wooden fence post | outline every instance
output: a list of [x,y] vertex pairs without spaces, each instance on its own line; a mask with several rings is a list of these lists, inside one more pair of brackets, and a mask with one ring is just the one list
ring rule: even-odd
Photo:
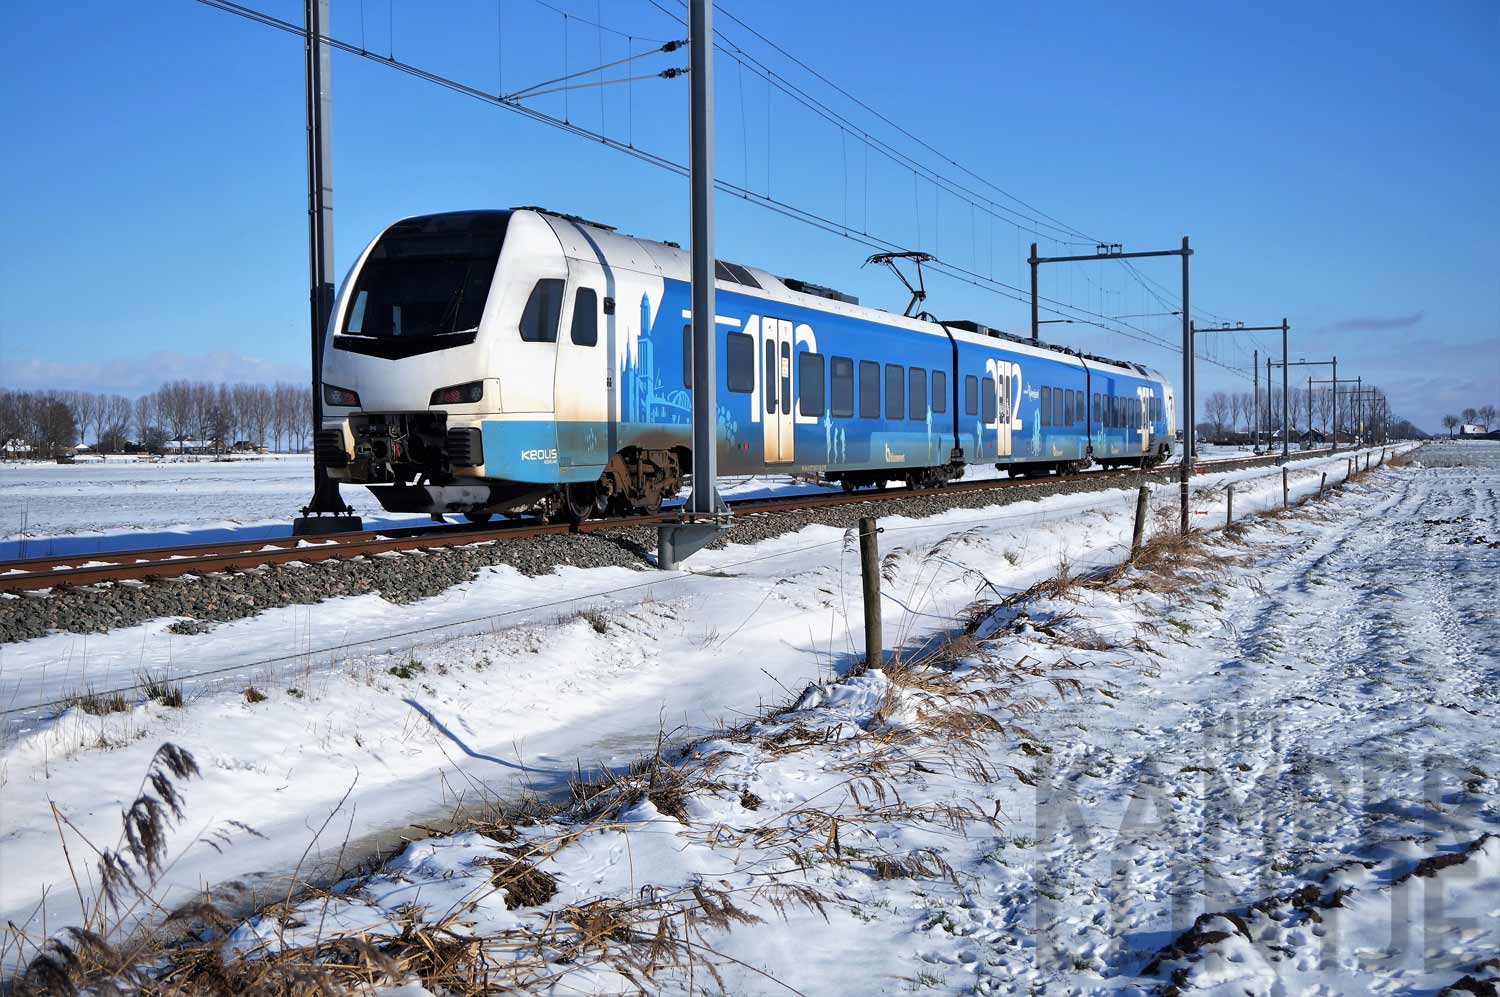
[[1136,556],[1142,546],[1149,495],[1148,487],[1142,484],[1138,490],[1131,549],[1131,555],[1132,559]]
[[1283,497],[1283,509],[1289,508],[1289,493],[1288,470],[1284,465],[1282,471]]
[[1230,482],[1227,486],[1226,503],[1226,526],[1232,524],[1233,520],[1233,511],[1234,483]]
[[1326,489],[1327,475],[1326,471],[1321,474],[1320,484],[1318,492],[1318,497],[1320,500],[1324,497],[1325,489]]
[[866,667],[881,667],[883,663],[883,643],[880,595],[880,567],[877,518],[863,516],[859,521],[859,531],[864,612],[866,655]]

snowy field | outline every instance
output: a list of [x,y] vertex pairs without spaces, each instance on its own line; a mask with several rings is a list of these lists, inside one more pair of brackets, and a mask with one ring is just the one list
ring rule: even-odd
[[[150,462],[120,456],[65,464],[0,461],[0,560],[238,539],[286,536],[290,521],[310,497],[311,456],[305,455],[269,455],[221,461],[188,458]],[[775,475],[725,479],[721,487],[726,496],[739,498],[822,490]],[[428,524],[429,517],[384,513],[366,488],[345,486],[341,492],[370,528]],[[1205,447],[1203,458],[1249,455],[1248,449]],[[997,472],[988,465],[969,469],[969,479],[996,478]]]
[[[1320,995],[1492,993],[1500,979],[1500,693],[1500,532],[1500,451],[1435,454],[1441,466],[1380,471],[1321,503],[1213,541],[1204,552],[1159,553],[1104,585],[1047,587],[1006,602],[986,590],[972,627],[921,665],[891,666],[807,689],[789,710],[704,741],[671,776],[655,769],[601,787],[551,820],[417,840],[370,876],[230,931],[226,947],[289,974],[308,961],[296,951],[341,938],[370,938],[418,954],[425,938],[478,939],[490,977],[527,990],[576,993],[648,992],[759,994],[1101,994]],[[934,557],[973,556],[962,540],[932,547],[900,545],[887,577],[905,591],[926,586]],[[428,970],[425,988],[412,973],[402,994],[427,995],[453,976]]]
[[[0,914],[31,931],[76,920],[82,903],[58,837],[61,820],[74,857],[115,841],[119,819],[159,744],[169,740],[194,753],[204,777],[192,783],[157,899],[170,906],[214,885],[228,902],[281,889],[306,848],[300,875],[323,875],[342,857],[376,855],[408,824],[439,820],[457,805],[558,789],[580,772],[617,769],[650,748],[661,728],[684,736],[749,716],[816,680],[840,676],[858,659],[859,570],[842,531],[812,526],[792,536],[700,554],[680,573],[569,569],[529,580],[504,567],[399,612],[374,595],[276,610],[194,635],[171,634],[165,620],[95,636],[60,634],[0,648],[0,683],[11,706],[134,681],[138,674],[230,669],[191,683],[182,709],[138,701],[123,712],[95,716],[74,708],[52,718],[7,724],[0,777]],[[950,631],[977,598],[995,598],[1056,574],[1064,560],[1076,571],[1119,562],[1128,543],[1133,492],[1112,490],[979,510],[958,510],[923,521],[885,518],[882,549],[905,566],[885,606],[887,645]],[[1280,473],[1260,469],[1206,476],[1195,484],[1195,522],[1208,527],[1223,522],[1223,484],[1234,479],[1238,514],[1280,504]],[[1345,465],[1341,457],[1298,465],[1292,476],[1294,497],[1315,491],[1323,469],[1336,481]],[[350,640],[372,641],[354,653],[318,655],[317,647]],[[1170,510],[1176,485],[1158,488],[1154,501]],[[248,703],[243,691],[252,685],[268,698]],[[314,833],[331,814],[339,830]]]

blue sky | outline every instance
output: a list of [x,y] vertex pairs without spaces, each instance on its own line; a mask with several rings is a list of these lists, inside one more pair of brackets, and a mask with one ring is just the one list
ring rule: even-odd
[[[954,3],[922,11],[892,0],[847,4],[737,0],[720,10],[718,27],[777,72],[904,152],[979,190],[948,158],[1082,232],[1136,249],[1168,248],[1193,237],[1193,305],[1254,326],[1291,318],[1293,358],[1339,355],[1341,370],[1386,386],[1398,411],[1432,431],[1444,413],[1500,399],[1500,68],[1500,7],[1493,3],[1386,4]],[[306,270],[301,51],[299,39],[185,0],[132,3],[15,1],[0,9],[0,133],[6,137],[0,172],[7,205],[0,262],[0,383],[137,392],[173,376],[300,380],[306,364]],[[601,146],[339,53],[333,60],[335,227],[339,276],[378,227],[404,214],[464,207],[540,204],[598,219],[639,235],[687,242],[686,181]],[[1027,232],[989,218],[876,155],[866,178],[862,143],[809,112],[720,54],[717,86],[720,176],[852,225],[1024,288]],[[488,89],[514,89],[624,55],[630,42],[591,21],[643,38],[674,39],[685,32],[648,0],[333,1],[333,35]],[[719,255],[856,292],[865,303],[899,309],[906,303],[888,274],[859,267],[869,249],[722,195],[718,212]],[[535,107],[681,161],[686,158],[686,80],[647,81],[539,99]],[[1044,270],[1043,293],[1110,316],[1163,310],[1117,263]],[[1023,332],[1027,306],[947,277],[932,277],[929,308]],[[1050,326],[1047,337],[1176,371],[1181,360],[1164,349],[1080,325]],[[940,151],[935,157],[842,98],[727,19],[726,9]],[[1211,344],[1214,358],[1248,372],[1250,350],[1277,337]],[[1227,370],[1204,364],[1199,392],[1249,386]],[[1162,339],[1180,338],[1172,317],[1128,320]],[[682,52],[638,60],[638,73],[686,64]],[[259,9],[299,22],[300,2],[260,0]],[[1158,261],[1142,270],[1175,290],[1175,261]]]

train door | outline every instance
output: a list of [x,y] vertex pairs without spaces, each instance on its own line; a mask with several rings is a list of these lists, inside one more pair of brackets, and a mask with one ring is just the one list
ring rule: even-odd
[[793,324],[789,321],[766,317],[761,322],[763,430],[764,460],[768,465],[793,461],[793,404],[792,373],[794,350]]
[[573,279],[569,281],[557,337],[555,414],[560,466],[602,466],[608,461],[608,402],[612,394],[608,371],[608,347],[603,309],[605,280],[603,270],[597,263],[572,260]]
[[1138,412],[1138,424],[1140,453],[1149,453],[1152,428],[1152,417],[1154,389],[1148,386],[1137,386]]
[[994,399],[982,398],[983,404],[982,409],[986,430],[993,429],[996,435],[996,457],[1006,457],[1012,454],[1012,431],[1020,425],[1016,417],[1020,394],[1020,365],[1013,362],[990,357],[986,362],[986,375],[982,382],[984,392]]

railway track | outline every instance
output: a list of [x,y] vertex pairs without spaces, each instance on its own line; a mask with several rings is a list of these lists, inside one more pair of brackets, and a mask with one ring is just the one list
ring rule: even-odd
[[[198,574],[253,569],[276,564],[312,562],[573,533],[588,533],[677,522],[680,514],[672,511],[655,515],[593,520],[578,525],[549,523],[534,519],[513,521],[502,525],[454,524],[365,531],[311,538],[259,539],[99,553],[0,561],[0,592],[38,591],[63,586],[83,586],[109,582],[139,582]],[[728,502],[734,514],[740,517],[923,496],[1034,487],[1073,481],[1098,481],[1139,476],[1141,469],[1131,468],[1024,479],[992,479],[954,483],[938,489],[864,490],[852,493],[812,493],[765,499],[745,499]],[[1199,461],[1200,473],[1273,463],[1278,455]],[[1317,457],[1331,451],[1306,451],[1299,458]],[[1150,473],[1173,473],[1176,468],[1165,466]]]

